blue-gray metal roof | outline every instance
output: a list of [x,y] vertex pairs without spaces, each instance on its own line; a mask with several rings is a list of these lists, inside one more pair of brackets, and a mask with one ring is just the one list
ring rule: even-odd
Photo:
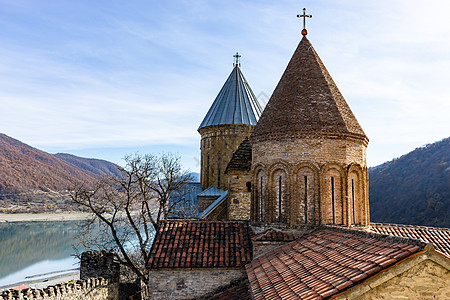
[[256,125],[262,112],[262,108],[240,69],[238,65],[236,65],[229,76],[209,110],[198,129],[213,125],[236,124],[241,124]]
[[202,197],[202,196],[206,197],[221,196],[226,192],[222,190],[213,186],[211,186],[205,190],[198,193],[198,196]]

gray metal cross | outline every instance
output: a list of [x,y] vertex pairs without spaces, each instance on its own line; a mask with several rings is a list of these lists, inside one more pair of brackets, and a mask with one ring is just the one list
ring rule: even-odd
[[237,53],[239,52],[236,52],[236,54],[232,56],[235,58],[234,64],[232,65],[236,66],[240,66],[239,58],[242,56]]
[[302,35],[306,35],[307,34],[306,25],[306,18],[312,18],[312,15],[307,15],[306,12],[306,8],[303,8],[303,14],[301,15],[297,15],[298,18],[303,18],[303,26]]

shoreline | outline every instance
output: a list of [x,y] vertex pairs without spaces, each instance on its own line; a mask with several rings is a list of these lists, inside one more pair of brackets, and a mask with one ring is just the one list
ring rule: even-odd
[[0,213],[0,223],[13,222],[17,222],[40,221],[65,221],[80,220],[84,220],[90,217],[91,213],[77,212],[69,212],[65,213],[21,213],[13,214],[15,213],[10,214]]
[[22,285],[26,286],[27,288],[42,289],[52,285],[58,284],[75,280],[79,279],[80,274],[79,270],[77,271],[70,270],[70,272],[63,274],[55,275],[38,279],[32,280],[34,279],[25,280],[18,282],[1,286],[0,291],[5,290],[9,290]]

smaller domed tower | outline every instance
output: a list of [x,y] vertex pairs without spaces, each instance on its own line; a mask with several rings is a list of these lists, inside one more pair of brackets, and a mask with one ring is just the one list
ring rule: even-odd
[[201,136],[201,168],[200,179],[203,189],[213,186],[223,190],[227,189],[228,183],[225,174],[226,168],[232,157],[233,153],[243,141],[247,137],[249,137],[261,115],[262,109],[257,99],[240,69],[239,58],[241,56],[236,53],[234,67],[198,129]]

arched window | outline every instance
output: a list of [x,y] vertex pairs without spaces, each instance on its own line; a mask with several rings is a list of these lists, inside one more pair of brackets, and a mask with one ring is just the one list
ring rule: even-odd
[[297,224],[313,224],[315,220],[314,212],[315,210],[315,174],[312,168],[306,166],[299,169],[297,176],[298,203]]
[[272,193],[273,197],[271,202],[274,209],[274,214],[272,220],[273,222],[286,223],[288,222],[287,200],[288,196],[287,187],[288,189],[287,174],[283,169],[279,169],[273,172],[272,179]]
[[246,182],[246,190],[247,192],[251,192],[251,182]]
[[217,188],[221,189],[220,188],[221,172],[221,154],[219,151],[218,156],[218,179]]
[[331,167],[326,171],[321,180],[322,189],[321,198],[321,222],[324,224],[330,224],[343,225],[343,210],[342,185],[342,179],[340,171],[337,167]]
[[348,179],[348,189],[350,217],[350,224],[359,225],[364,224],[364,217],[365,213],[364,206],[364,199],[362,189],[362,181],[361,179],[362,175],[360,169],[354,169],[349,172]]
[[265,197],[264,193],[265,187],[265,174],[262,170],[257,173],[257,186],[255,187],[257,203],[257,220],[261,221],[265,221],[265,211],[266,207],[265,202]]
[[208,189],[209,185],[209,176],[210,162],[210,158],[208,153],[207,158],[206,174],[206,186]]

